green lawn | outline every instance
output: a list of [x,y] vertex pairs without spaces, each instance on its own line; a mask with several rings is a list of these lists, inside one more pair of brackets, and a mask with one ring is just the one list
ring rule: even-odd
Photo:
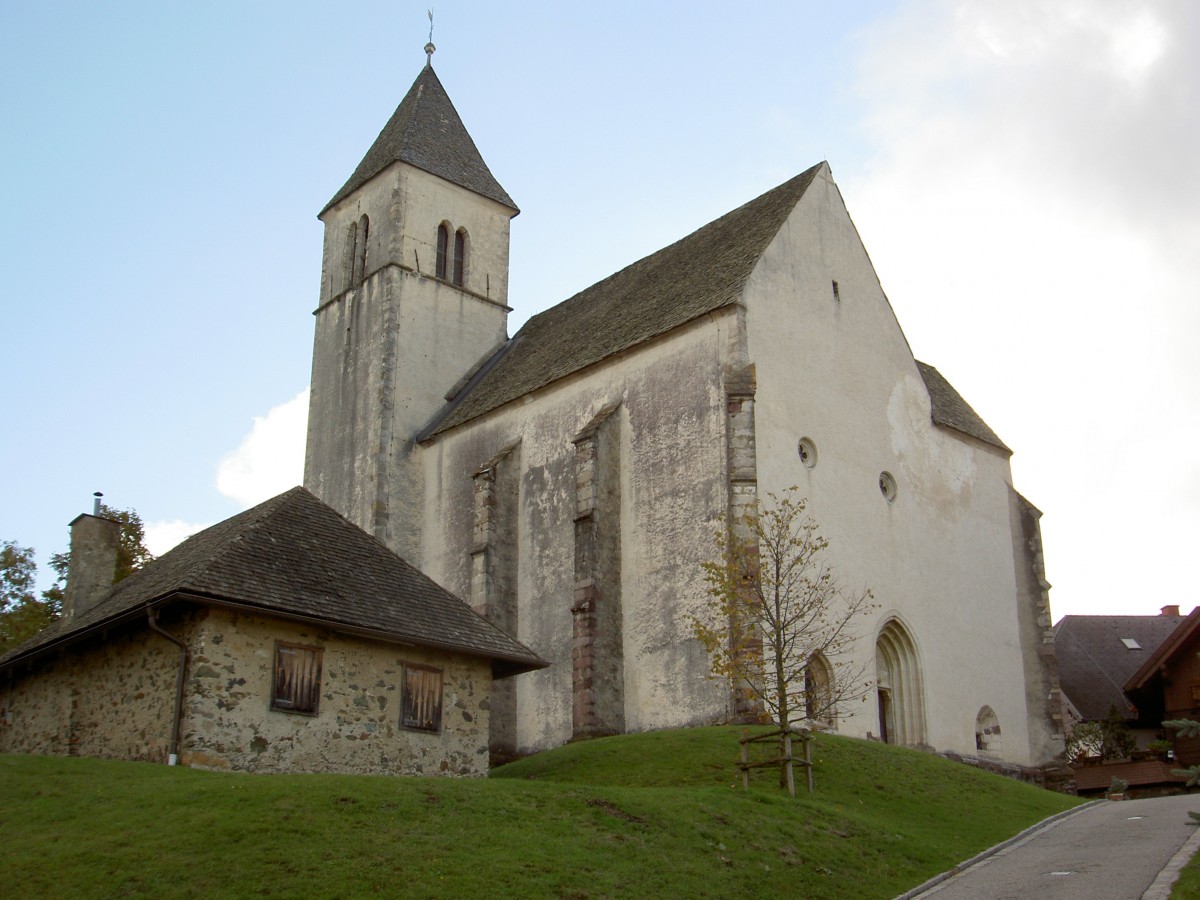
[[735,728],[705,728],[616,737],[572,744],[498,769],[487,781],[323,775],[253,776],[101,760],[0,756],[0,880],[5,896],[197,897],[262,895],[352,897],[382,892],[413,897],[598,897],[704,896],[891,897],[1053,813],[1080,802],[917,752],[844,738],[820,737],[813,746],[818,793],[790,798],[763,772],[745,793],[730,763],[738,755]]

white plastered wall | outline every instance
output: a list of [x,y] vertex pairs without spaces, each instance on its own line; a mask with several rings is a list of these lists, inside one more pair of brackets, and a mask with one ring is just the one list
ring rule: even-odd
[[[932,424],[928,394],[907,344],[827,167],[823,168],[756,267],[745,291],[749,355],[758,372],[756,423],[760,496],[798,485],[830,546],[842,582],[851,590],[873,588],[879,608],[861,624],[856,663],[874,660],[875,638],[890,617],[900,618],[909,630],[923,667],[925,742],[939,748],[973,754],[975,717],[984,704],[997,712],[1008,760],[1030,763],[1028,717],[1017,625],[1016,590],[1009,509],[1010,470],[1005,452]],[[841,720],[839,731],[853,735],[879,734],[874,692]],[[796,452],[799,438],[810,437],[817,449],[817,465],[809,470]],[[879,475],[887,470],[899,486],[893,503],[880,492]]]

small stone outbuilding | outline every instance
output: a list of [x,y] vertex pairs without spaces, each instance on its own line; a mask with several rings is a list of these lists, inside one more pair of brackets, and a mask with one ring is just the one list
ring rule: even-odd
[[256,772],[329,771],[380,774],[486,775],[492,682],[547,665],[535,654],[299,486],[196,535],[110,589],[89,596],[78,589],[103,553],[106,520],[83,515],[73,523],[71,580],[64,618],[0,659],[0,751],[135,759]]

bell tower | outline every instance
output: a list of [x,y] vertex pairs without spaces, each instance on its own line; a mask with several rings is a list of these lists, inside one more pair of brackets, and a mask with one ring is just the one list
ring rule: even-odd
[[445,405],[448,392],[507,339],[509,231],[518,208],[490,172],[431,65],[433,45],[428,44],[426,65],[347,182],[318,215],[325,226],[320,298],[317,306],[304,484],[310,491],[415,565],[420,566],[423,478],[417,435]]

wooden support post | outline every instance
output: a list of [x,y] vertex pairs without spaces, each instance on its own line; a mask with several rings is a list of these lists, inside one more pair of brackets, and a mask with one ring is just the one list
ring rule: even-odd
[[784,735],[784,745],[785,755],[784,762],[786,774],[786,784],[790,797],[795,797],[795,787],[792,757],[792,733],[789,728]]
[[749,729],[743,729],[741,745],[742,777],[744,790],[749,790]]
[[804,760],[807,773],[807,779],[808,791],[811,795],[814,791],[814,781],[813,768],[811,756],[811,734],[806,732],[803,739],[804,753]]

